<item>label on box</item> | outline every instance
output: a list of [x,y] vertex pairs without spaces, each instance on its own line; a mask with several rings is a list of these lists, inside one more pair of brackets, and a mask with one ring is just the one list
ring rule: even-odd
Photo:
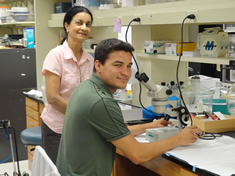
[[228,119],[220,112],[212,112],[221,120]]
[[175,43],[166,43],[166,45],[165,49],[166,55],[172,55],[176,56],[177,54],[176,50],[177,48],[177,44]]

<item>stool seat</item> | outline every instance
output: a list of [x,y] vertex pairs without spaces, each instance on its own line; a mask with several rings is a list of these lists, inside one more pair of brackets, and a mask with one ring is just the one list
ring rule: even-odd
[[34,145],[32,146],[41,145],[42,143],[41,128],[40,126],[38,127],[36,127],[28,128],[22,131],[20,135],[21,139],[21,141],[24,143],[22,144],[29,145]]

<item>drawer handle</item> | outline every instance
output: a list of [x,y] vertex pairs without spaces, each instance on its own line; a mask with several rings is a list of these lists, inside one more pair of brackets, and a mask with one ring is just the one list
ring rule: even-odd
[[28,102],[26,103],[29,105],[34,105],[32,103]]
[[35,125],[35,123],[29,122],[27,122],[31,125]]
[[32,116],[33,114],[31,112],[27,112],[29,113],[27,114]]

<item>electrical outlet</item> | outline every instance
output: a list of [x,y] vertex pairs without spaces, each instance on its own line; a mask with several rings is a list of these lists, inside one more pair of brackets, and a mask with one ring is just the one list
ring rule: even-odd
[[232,85],[232,83],[226,83],[222,82],[222,86],[226,88],[230,88]]
[[97,23],[98,25],[102,25],[103,23],[103,17],[97,17]]
[[186,12],[186,16],[193,14],[195,15],[195,19],[188,19],[186,20],[188,24],[189,23],[195,23],[196,22],[198,17],[197,16],[197,11],[195,11],[191,10],[193,11],[188,11]]

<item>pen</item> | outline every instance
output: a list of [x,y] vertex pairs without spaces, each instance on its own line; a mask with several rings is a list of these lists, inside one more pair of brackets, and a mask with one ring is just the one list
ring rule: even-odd
[[212,118],[214,120],[218,120],[220,119],[215,116],[210,114],[209,114],[205,111],[203,111],[203,112],[207,118]]

